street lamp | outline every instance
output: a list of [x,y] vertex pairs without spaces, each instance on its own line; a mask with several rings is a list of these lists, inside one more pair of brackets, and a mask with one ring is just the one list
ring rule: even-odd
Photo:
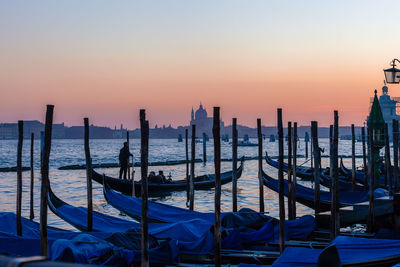
[[395,68],[396,66],[395,61],[396,63],[396,61],[400,63],[400,61],[397,59],[393,59],[390,64],[392,67],[393,68],[385,69],[384,72],[386,80],[386,83],[391,84],[398,84],[400,81],[400,69]]

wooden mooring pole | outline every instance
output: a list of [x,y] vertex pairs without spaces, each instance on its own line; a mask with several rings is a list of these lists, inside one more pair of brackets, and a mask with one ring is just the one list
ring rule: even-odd
[[393,196],[393,217],[394,229],[398,232],[400,229],[400,192],[395,192]]
[[232,175],[233,173],[232,182],[232,206],[233,212],[237,212],[237,150],[238,138],[237,123],[237,119],[233,117],[232,122]]
[[384,187],[387,188],[388,188],[388,178],[389,172],[387,161],[387,157],[388,149],[386,145],[386,135],[388,130],[387,129],[387,125],[386,122],[384,126],[383,137],[385,142],[385,146],[384,159]]
[[92,190],[92,161],[90,153],[89,142],[89,122],[88,118],[84,118],[84,145],[86,164],[86,171],[87,193],[87,204],[88,208],[87,219],[87,231],[91,232],[93,228],[93,211]]
[[42,165],[43,150],[44,148],[44,131],[41,131],[40,134],[40,168]]
[[258,146],[258,168],[259,188],[259,209],[262,214],[264,211],[264,189],[262,173],[263,172],[262,163],[262,150],[263,145],[261,124],[261,120],[259,117],[257,120],[257,126]]
[[205,165],[207,161],[207,157],[206,154],[207,156],[206,147],[206,133],[203,132],[202,136],[203,140],[203,164]]
[[18,236],[22,236],[22,225],[21,221],[22,203],[22,157],[23,135],[23,121],[21,120],[19,121],[18,122],[18,137],[17,158],[17,199],[16,204],[17,202],[16,213],[16,224],[17,234]]
[[194,189],[195,161],[195,155],[196,141],[195,143],[196,135],[196,125],[192,125],[191,147],[191,160],[189,186],[190,187],[189,194],[190,203],[189,208],[190,210],[194,210]]
[[399,125],[398,120],[394,119],[393,119],[392,123],[393,131],[393,154],[394,166],[393,170],[394,182],[394,192],[397,192],[398,190],[399,168],[398,170],[399,152]]
[[31,136],[30,157],[30,172],[31,176],[30,185],[30,220],[33,220],[34,218],[34,176],[34,134],[32,131]]
[[332,241],[338,234],[339,236],[340,228],[339,205],[339,193],[337,184],[338,182],[338,137],[339,139],[338,111],[334,110],[334,118],[332,146],[332,152],[331,167],[332,165],[331,180],[332,185],[331,192],[331,237]]
[[[130,157],[128,155],[127,162],[127,174],[128,172],[127,178],[130,179],[130,165],[129,161]],[[128,145],[128,151],[130,147],[130,146],[129,129],[128,131],[128,128],[126,134],[126,140],[128,141],[126,141]],[[132,167],[133,169],[133,166]]]
[[331,202],[331,211],[330,209],[331,214],[330,219],[331,217],[330,224],[330,237],[332,241],[336,236],[335,220],[336,212],[335,191],[335,184],[333,171],[334,157],[334,152],[333,131],[333,125],[330,125],[329,139],[330,147],[330,182]]
[[339,172],[338,160],[339,138],[339,119],[338,112],[336,109],[334,112],[334,127],[333,142],[334,146],[333,155],[334,159],[333,164],[333,172],[335,184],[334,198],[335,204],[335,234],[337,237],[340,233],[340,223],[339,202],[339,190],[338,186]]
[[363,161],[364,169],[363,167],[364,177],[364,181],[365,185],[368,185],[368,170],[367,163],[366,150],[365,133],[365,127],[362,127],[362,145],[363,157]]
[[314,157],[314,206],[315,214],[319,213],[320,211],[320,167],[319,169],[320,163],[320,157],[318,141],[318,124],[316,121],[312,121],[311,124],[311,131],[313,147]]
[[330,171],[329,174],[330,180],[329,189],[332,195],[332,189],[333,171],[333,125],[330,125],[329,132],[329,161],[330,165],[329,170]]
[[53,115],[54,105],[47,105],[45,125],[44,140],[43,152],[42,156],[41,175],[41,187],[40,218],[40,227],[41,249],[41,255],[48,257],[48,245],[47,222],[47,211],[48,203],[49,181],[49,160],[51,148],[52,129],[53,119]]
[[131,178],[132,184],[132,192],[131,196],[134,197],[136,197],[136,193],[135,180],[135,172],[134,165],[135,167],[134,162],[134,158],[132,155],[132,174]]
[[385,123],[385,165],[388,181],[389,179],[388,183],[390,195],[393,195],[393,185],[392,183],[393,179],[391,162],[390,151],[389,132],[387,123]]
[[141,141],[141,196],[142,200],[141,221],[141,266],[145,267],[149,266],[148,241],[148,187],[147,183],[148,175],[147,177],[148,167],[148,157],[149,135],[149,124],[146,119],[145,110],[141,108],[140,113]]
[[292,171],[293,175],[292,181],[293,183],[292,190],[292,218],[295,219],[296,219],[296,190],[297,176],[296,172],[297,164],[297,122],[294,122],[293,129],[293,133],[292,137],[293,141],[292,140],[293,146],[293,167],[292,165],[293,173]]
[[352,191],[355,191],[356,181],[356,170],[355,153],[355,131],[354,124],[351,124],[352,143],[352,151],[351,149],[352,157]]
[[[312,170],[314,167],[314,158],[313,147],[313,143],[312,145],[313,139],[312,134],[311,132],[310,142],[311,140],[310,149],[310,165]],[[314,182],[313,180],[312,182]]]
[[215,225],[214,233],[215,243],[215,250],[214,248],[215,256],[214,254],[215,262],[215,266],[221,266],[221,213],[220,215],[221,209],[221,182],[220,178],[221,166],[221,146],[220,141],[221,143],[220,132],[220,107],[214,107],[213,124],[214,149],[214,154],[215,176]]
[[368,167],[369,179],[369,211],[367,223],[367,231],[371,233],[374,231],[375,225],[374,203],[374,196],[373,198],[375,184],[374,186],[374,182],[375,180],[374,173],[375,163],[374,150],[375,150],[374,146],[373,125],[373,121],[371,120],[369,121],[368,130],[368,137],[369,143],[368,141],[369,149],[369,163]]
[[292,179],[292,123],[288,122],[287,134],[288,136],[288,169],[287,173],[288,185],[288,219],[290,220],[294,219],[292,217],[293,215],[292,208],[292,199],[293,195],[292,190],[293,186]]
[[283,163],[284,155],[284,144],[282,116],[282,109],[278,107],[277,112],[278,135],[279,141],[279,169],[278,173],[279,183],[279,216],[280,220],[279,233],[279,241],[280,253],[283,253],[283,251],[285,247],[285,241],[284,237],[285,229],[285,221],[284,186],[284,178],[283,171],[284,161]]
[[185,146],[186,164],[186,176],[187,188],[186,186],[187,199],[186,204],[188,204],[190,200],[189,196],[190,188],[189,168],[189,164],[188,147],[188,129],[185,129]]
[[308,158],[308,151],[309,135],[307,131],[305,134],[305,156],[307,160]]

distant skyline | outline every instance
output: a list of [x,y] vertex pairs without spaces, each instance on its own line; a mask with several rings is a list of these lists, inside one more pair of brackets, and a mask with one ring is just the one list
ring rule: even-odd
[[[130,129],[139,127],[139,108],[145,108],[151,125],[188,125],[192,106],[196,108],[201,100],[211,117],[213,106],[220,106],[222,118],[228,126],[236,116],[239,124],[255,128],[257,118],[261,118],[263,125],[272,126],[276,124],[276,108],[283,108],[284,122],[296,121],[301,125],[309,125],[311,120],[317,120],[320,126],[327,126],[333,122],[333,110],[339,110],[339,125],[362,124],[368,114],[369,102],[376,88],[380,93],[384,78],[382,69],[389,67],[390,60],[399,56],[400,38],[393,27],[399,19],[388,12],[392,10],[400,10],[400,1],[258,1],[223,0],[219,1],[115,1],[102,0],[92,1],[39,1],[0,1],[0,122],[15,122],[19,119],[44,121],[45,104],[55,104],[54,122],[69,125],[81,125],[87,116],[92,124],[113,127],[122,124]],[[390,85],[388,93],[393,96],[400,96],[400,85]]]
[[[107,127],[113,129],[115,128],[120,130],[122,125],[123,129],[134,130],[140,128],[140,126],[134,127],[135,128],[130,128],[122,123],[113,125],[94,124],[89,118],[90,125],[102,127]],[[180,125],[173,125],[172,123],[166,124],[159,124],[156,122],[152,122],[152,125],[150,125],[150,128],[161,128],[170,126],[174,128],[183,127],[190,127],[190,119],[189,121]],[[83,123],[78,122],[75,124],[68,124],[63,121],[53,121],[53,123],[64,124],[68,127],[77,126],[83,126]],[[221,119],[225,124],[225,126],[232,126],[232,117],[229,121],[225,121],[222,117]],[[17,124],[18,119],[17,121],[4,121],[0,122],[0,124]],[[239,123],[238,121],[238,125],[249,127],[255,129],[258,127],[255,125],[251,126],[244,123]],[[30,119],[24,121],[39,121],[40,123],[44,123],[45,119],[41,119]],[[271,127],[276,127],[276,124],[264,124],[262,121],[262,126]],[[298,126],[312,126],[309,124],[304,124],[298,123]],[[362,122],[362,124],[355,124],[355,126],[364,126]],[[328,127],[325,125],[319,125],[319,127]],[[351,125],[339,125],[345,127]],[[284,128],[288,127],[285,123]],[[208,115],[212,117],[212,113]],[[289,121],[296,122],[291,120],[286,120]],[[212,112],[212,109],[209,110]],[[83,122],[83,118],[82,121]]]

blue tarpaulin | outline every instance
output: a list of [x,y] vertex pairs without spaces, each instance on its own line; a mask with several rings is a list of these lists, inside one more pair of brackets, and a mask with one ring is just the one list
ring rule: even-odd
[[110,243],[87,234],[81,234],[69,240],[65,239],[59,239],[54,242],[52,246],[51,260],[56,261],[62,261],[79,263],[90,264],[118,265],[119,266],[130,265],[133,261],[135,257],[135,252],[131,250],[121,249],[117,248]]
[[[136,247],[129,246],[122,237],[127,236],[131,239],[136,237],[127,233],[140,233],[140,228],[133,228],[125,233],[101,232],[85,233],[65,231],[49,228],[48,232],[50,253],[54,259],[72,260],[73,257],[91,262],[97,254],[90,254],[92,250],[107,252],[113,255],[109,262],[120,260],[127,255],[131,255],[135,261],[140,253],[137,248],[140,237],[135,241]],[[212,232],[213,224],[200,219],[192,219],[194,220],[165,224],[153,223],[149,224],[149,233],[156,238],[161,240],[166,239],[166,243],[155,246],[151,255],[152,263],[162,259],[169,262],[173,261],[179,253],[190,254],[214,254],[214,237]],[[22,225],[24,237],[16,237],[15,225],[16,217],[14,213],[0,213],[0,240],[0,252],[21,256],[30,256],[40,254],[40,231],[37,223],[22,218]],[[230,248],[243,249],[253,245],[274,241],[279,239],[278,231],[279,227],[277,219],[270,222],[265,222],[258,231],[247,227],[239,227],[231,229],[223,228],[228,234],[222,244],[222,248]],[[285,222],[286,238],[302,238],[308,236],[315,227],[315,222],[313,216],[305,216],[296,220]],[[79,211],[84,213],[81,223],[86,220],[86,208],[78,208]],[[71,213],[82,217],[82,214],[73,212],[73,206],[68,205]],[[123,250],[127,248],[135,253],[131,254]],[[128,240],[130,244],[133,240]]]
[[[122,260],[127,264],[129,263],[127,255],[135,255],[134,260],[140,260],[140,244],[133,252],[131,247],[128,251],[124,246],[118,246],[124,242],[116,242],[121,240],[120,235],[125,233],[95,232],[87,233],[67,231],[48,227],[48,233],[49,255],[54,259],[66,261],[83,262],[88,263],[92,262],[94,256],[89,252],[93,250],[100,254],[95,254],[98,256],[105,252],[102,258],[105,263],[112,264]],[[23,237],[16,236],[16,217],[15,213],[3,212],[0,215],[0,254],[24,257],[39,255],[41,254],[40,245],[40,233],[39,224],[22,217],[21,219]],[[173,240],[159,242],[150,236],[149,240],[154,240],[150,250],[150,262],[157,263],[170,264],[176,261],[179,254],[179,250],[177,242]],[[130,235],[130,242],[140,243],[140,236],[137,237]],[[77,256],[76,261],[71,259],[71,255]],[[108,257],[111,252],[113,257]],[[65,243],[65,246],[60,245]]]
[[[341,263],[344,264],[357,264],[365,262],[375,262],[379,265],[379,260],[394,258],[400,259],[400,240],[374,239],[361,238],[344,236],[338,236],[335,240],[331,242],[331,245],[335,245],[338,251]],[[273,266],[315,266],[318,262],[318,258],[323,250],[321,249],[304,248],[296,247],[287,247],[279,258],[274,262]]]
[[[81,234],[70,240],[60,239],[55,241],[52,246],[52,260],[91,264],[98,264],[118,266],[129,266],[132,262],[141,262],[141,253],[140,246],[135,250],[128,249],[117,247],[110,243],[87,234]],[[156,247],[149,249],[149,256],[151,264],[173,264],[179,262],[179,250],[174,241],[164,241]]]
[[[254,230],[249,232],[244,231],[240,231],[240,228],[233,229],[223,241],[222,246],[223,248],[232,249],[248,249],[255,245],[263,244],[274,241],[279,240],[279,224],[274,224],[270,222],[266,222],[259,230],[255,231]],[[314,217],[310,215],[307,215],[295,220],[290,220],[285,222],[285,240],[294,239],[304,239],[308,237],[316,228],[316,223]]]

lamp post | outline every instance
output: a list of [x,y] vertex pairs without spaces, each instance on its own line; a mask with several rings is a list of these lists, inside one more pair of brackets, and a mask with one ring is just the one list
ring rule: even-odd
[[373,155],[369,155],[369,159],[375,161],[374,168],[374,179],[375,177],[374,186],[379,188],[380,174],[380,169],[378,164],[381,160],[380,155],[380,149],[385,146],[384,130],[385,122],[383,117],[382,112],[377,95],[377,91],[376,89],[373,102],[370,113],[368,119],[368,128],[372,124],[373,130],[372,128],[373,136],[372,134],[374,150]]
[[397,69],[396,66],[396,62],[400,63],[400,60],[399,60],[395,58],[395,59],[392,60],[390,64],[392,67],[393,68],[384,69],[385,79],[386,79],[386,83],[391,84],[398,84],[400,81],[400,69]]

